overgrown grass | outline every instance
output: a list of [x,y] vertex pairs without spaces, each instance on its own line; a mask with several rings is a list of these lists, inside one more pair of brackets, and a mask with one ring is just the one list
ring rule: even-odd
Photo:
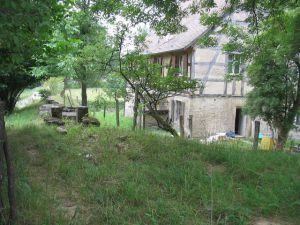
[[[90,115],[95,117],[101,121],[101,126],[105,128],[114,127],[116,127],[116,113],[114,112],[108,111],[107,113],[106,111],[106,116],[104,118],[103,112],[93,112],[89,114],[92,114]],[[123,112],[121,109],[120,114],[120,128],[127,129],[131,129],[132,127],[132,118],[126,117],[125,117]]]
[[17,184],[19,215],[19,224],[43,225],[60,224],[96,225],[101,224],[162,224],[210,224],[210,217],[212,213],[214,224],[251,224],[256,217],[275,217],[290,224],[296,224],[300,219],[300,176],[300,156],[281,153],[239,150],[237,145],[202,145],[197,142],[157,135],[147,132],[132,132],[128,130],[112,128],[106,126],[99,128],[83,128],[79,126],[69,126],[68,135],[59,135],[54,127],[49,127],[33,120],[38,117],[34,106],[14,113],[7,120],[10,147],[14,153],[17,172]]
[[37,92],[41,89],[43,88],[41,87],[36,87],[34,88],[28,88],[24,90],[21,94],[19,98],[19,100],[22,100],[29,97],[35,92]]

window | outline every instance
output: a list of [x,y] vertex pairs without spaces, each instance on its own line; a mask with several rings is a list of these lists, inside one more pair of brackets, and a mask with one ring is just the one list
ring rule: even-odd
[[239,74],[241,71],[240,65],[241,63],[241,56],[237,54],[229,54],[228,57],[228,68],[227,72],[230,74]]
[[160,70],[162,76],[163,74],[163,58],[161,57],[154,57],[153,59],[153,63],[156,64],[157,64],[161,65],[161,69]]
[[153,63],[156,64],[161,64],[161,57],[154,57],[153,59]]
[[183,71],[183,57],[181,56],[175,56],[175,68],[178,68],[179,69],[179,73],[181,73],[182,75]]

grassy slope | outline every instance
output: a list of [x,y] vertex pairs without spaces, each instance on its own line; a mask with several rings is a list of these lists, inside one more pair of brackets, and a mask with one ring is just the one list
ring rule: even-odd
[[[58,134],[54,128],[45,126],[38,118],[35,107],[31,107],[11,115],[7,120],[10,145],[16,160],[18,201],[19,205],[19,224],[43,225],[58,224],[162,224],[209,224],[211,208],[211,199],[213,199],[213,214],[214,224],[251,224],[251,219],[259,217],[276,217],[293,225],[292,221],[300,221],[300,191],[300,164],[299,157],[281,153],[243,151],[218,145],[205,146],[195,142],[159,136],[143,132],[137,133],[122,129],[108,128],[83,128],[76,126],[69,129],[69,133],[64,136]],[[126,135],[130,138],[122,144],[119,137]]]

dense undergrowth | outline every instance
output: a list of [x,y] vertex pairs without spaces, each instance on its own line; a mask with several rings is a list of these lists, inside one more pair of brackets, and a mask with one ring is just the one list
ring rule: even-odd
[[162,224],[210,224],[212,215],[213,224],[251,224],[257,217],[278,218],[290,224],[297,224],[300,219],[300,156],[281,153],[241,150],[237,146],[207,145],[202,145],[197,142],[157,135],[145,131],[133,132],[128,130],[105,127],[99,128],[83,128],[77,125],[69,125],[68,135],[59,135],[54,127],[45,126],[38,117],[36,106],[32,106],[16,113],[7,119],[8,132],[10,147],[14,154],[17,174],[18,224],[44,225],[61,224],[95,225],[102,224]]

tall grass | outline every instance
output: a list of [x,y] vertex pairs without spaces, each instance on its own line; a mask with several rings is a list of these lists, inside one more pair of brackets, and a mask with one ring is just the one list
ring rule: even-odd
[[[70,126],[67,136],[58,134],[54,127],[48,127],[38,122],[31,124],[34,119],[34,107],[18,112],[7,119],[10,146],[14,153],[17,170],[17,184],[19,212],[19,224],[90,224],[192,224],[210,224],[211,214],[214,224],[251,224],[256,217],[276,217],[290,224],[296,224],[300,219],[300,181],[299,177],[300,167],[299,156],[281,153],[240,150],[238,145],[202,145],[197,142],[157,135],[146,131],[133,132],[128,130],[111,127],[107,124],[99,128],[83,128],[77,125]],[[121,137],[127,136],[125,142]]]

